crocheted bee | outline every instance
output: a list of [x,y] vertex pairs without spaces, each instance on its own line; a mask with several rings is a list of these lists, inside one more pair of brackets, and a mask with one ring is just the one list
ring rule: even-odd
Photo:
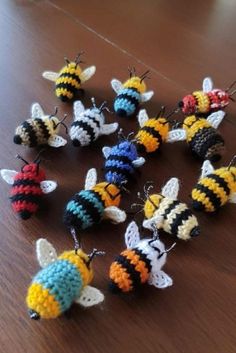
[[167,142],[173,142],[177,141],[186,140],[188,144],[193,155],[203,160],[208,159],[212,161],[216,161],[220,159],[224,148],[224,140],[222,136],[216,131],[217,127],[218,127],[226,114],[222,111],[218,111],[211,114],[207,119],[203,118],[199,118],[195,115],[192,115],[185,118],[182,129],[174,129],[168,133]]
[[113,183],[117,185],[128,182],[133,173],[134,173],[135,169],[141,166],[145,163],[145,159],[142,157],[138,157],[137,149],[134,143],[134,140],[129,141],[129,137],[134,133],[129,134],[127,138],[125,138],[120,129],[119,136],[120,140],[118,144],[112,147],[103,147],[102,151],[104,156],[106,160],[105,163],[105,178],[109,183]]
[[228,167],[222,167],[218,169],[214,169],[212,165],[209,160],[204,161],[202,168],[202,172],[200,178],[198,182],[191,192],[191,196],[193,201],[193,208],[200,211],[210,212],[214,212],[218,210],[221,206],[225,205],[227,202],[236,203],[236,167],[232,164],[234,164],[236,158],[234,157],[230,163]]
[[74,104],[74,121],[71,126],[69,134],[71,139],[74,146],[88,146],[93,142],[98,139],[99,136],[103,135],[107,135],[111,134],[116,131],[118,127],[118,123],[105,124],[105,118],[103,112],[104,109],[109,109],[105,107],[105,102],[98,108],[96,107],[94,98],[92,98],[93,107],[89,109],[85,109],[81,101],[76,101]]
[[67,203],[64,214],[64,224],[70,229],[83,230],[96,224],[97,224],[104,219],[110,219],[114,223],[124,222],[126,218],[126,213],[118,208],[121,200],[121,190],[114,184],[106,182],[103,182],[96,184],[97,180],[97,174],[96,169],[93,168],[88,171],[85,182],[85,189],[75,194],[71,200]]
[[111,84],[113,89],[117,95],[114,101],[114,110],[117,115],[121,117],[126,117],[130,116],[135,113],[140,103],[146,102],[146,101],[150,100],[154,93],[153,91],[146,92],[146,86],[143,79],[147,78],[149,71],[147,71],[139,77],[136,74],[134,67],[132,70],[129,70],[130,74],[130,78],[123,84],[117,79],[112,79]]
[[196,91],[186,96],[179,102],[179,106],[184,114],[189,115],[198,113],[201,114],[208,114],[214,111],[220,110],[224,108],[228,105],[230,100],[234,100],[232,97],[236,91],[236,90],[230,92],[236,81],[226,90],[218,89],[213,89],[213,82],[210,77],[206,77],[203,81],[202,91]]
[[89,285],[93,278],[93,271],[91,267],[91,262],[94,257],[100,253],[95,250],[89,255],[85,254],[81,249],[77,250],[65,251],[59,257],[53,246],[45,239],[39,239],[36,243],[36,253],[39,264],[42,268],[34,277],[28,291],[26,299],[27,306],[30,318],[36,320],[41,319],[51,319],[56,318],[70,308],[73,303],[77,303],[84,307],[89,307],[101,303],[104,299],[104,295],[97,289]]
[[149,191],[152,186],[146,187],[144,189],[146,200],[144,200],[144,214],[147,219],[142,223],[145,228],[151,229],[153,224],[156,224],[158,228],[162,228],[166,232],[179,238],[183,240],[187,240],[200,234],[200,230],[197,219],[193,214],[186,204],[181,202],[177,200],[179,189],[179,180],[176,178],[171,178],[165,185],[162,190],[160,194],[155,194],[149,195]]
[[60,125],[64,125],[67,131],[67,128],[64,122],[66,115],[65,115],[64,119],[60,121],[56,116],[57,112],[57,107],[53,115],[45,115],[43,110],[39,103],[34,103],[31,108],[31,113],[32,117],[26,120],[20,125],[16,129],[15,134],[13,139],[14,143],[30,147],[35,147],[43,145],[48,145],[52,147],[59,147],[64,146],[67,142],[64,138],[58,135],[60,129]]
[[79,65],[81,63],[80,56],[84,53],[79,53],[76,58],[75,61],[71,62],[66,58],[65,59],[66,65],[58,72],[45,71],[42,75],[45,79],[55,82],[55,94],[61,101],[66,102],[75,99],[81,89],[81,85],[88,80],[95,74],[96,68],[95,66],[91,66],[83,71]]
[[166,262],[168,252],[173,248],[174,244],[170,249],[166,250],[164,244],[159,240],[156,230],[154,233],[152,238],[141,240],[137,224],[133,221],[128,226],[125,235],[125,241],[127,248],[126,250],[122,251],[120,255],[116,257],[110,268],[109,276],[110,278],[109,288],[114,293],[124,292],[125,293],[138,289],[142,284],[147,283],[156,287],[157,288],[165,288],[172,285],[173,283],[172,279],[162,270],[162,268]]
[[11,194],[10,198],[12,207],[14,211],[18,214],[21,219],[26,220],[30,218],[33,214],[37,212],[41,201],[42,195],[49,193],[55,190],[58,184],[54,181],[46,180],[45,172],[39,168],[40,160],[41,159],[37,158],[32,163],[28,163],[28,162],[18,155],[17,158],[21,159],[26,165],[22,167],[21,172],[17,172],[13,170],[1,169],[0,172],[1,176],[8,184],[12,185],[11,190]]
[[152,153],[158,150],[161,146],[163,142],[166,142],[167,137],[170,127],[168,120],[169,116],[165,118],[164,115],[165,109],[163,106],[157,117],[153,118],[149,118],[145,109],[140,110],[138,117],[140,128],[138,132],[135,137],[138,150],[140,151],[144,151],[147,153]]

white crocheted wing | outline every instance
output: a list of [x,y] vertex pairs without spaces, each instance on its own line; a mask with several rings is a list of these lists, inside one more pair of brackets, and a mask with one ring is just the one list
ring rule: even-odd
[[74,120],[78,120],[77,119],[85,110],[85,108],[83,104],[80,100],[78,100],[74,102],[73,107],[74,116]]
[[116,79],[112,79],[111,81],[111,85],[113,89],[116,93],[117,94],[119,94],[123,88],[124,88],[122,83],[118,80]]
[[45,239],[41,238],[37,240],[36,245],[36,254],[39,264],[42,268],[46,267],[57,259],[57,253],[55,249],[52,244]]
[[74,301],[84,307],[90,307],[98,304],[104,301],[104,296],[102,292],[96,288],[88,285],[86,286],[85,286],[80,294],[80,296]]
[[154,94],[154,91],[147,91],[149,92],[142,93],[141,96],[141,102],[146,102],[150,100]]
[[45,114],[42,108],[39,103],[33,103],[31,107],[31,115],[33,119],[41,119]]
[[179,191],[179,180],[176,178],[171,178],[164,186],[162,189],[161,194],[165,197],[167,197],[171,199],[177,199]]
[[62,137],[58,135],[55,134],[51,136],[50,137],[48,140],[48,145],[52,147],[59,148],[57,147],[61,147],[67,144],[67,140]]
[[186,140],[187,136],[186,130],[185,130],[181,128],[177,129],[174,129],[168,132],[168,134],[166,140],[167,143],[174,143],[172,142],[182,141]]
[[211,91],[212,91],[213,87],[213,81],[210,77],[206,77],[206,79],[205,77],[202,84],[202,88],[203,92],[207,93]]
[[141,109],[139,112],[138,117],[138,121],[141,128],[142,128],[149,119],[148,115],[146,111],[146,109]]
[[140,236],[139,229],[135,221],[132,221],[128,226],[125,233],[125,242],[127,249],[131,249],[135,247],[140,241]]
[[43,193],[46,194],[50,193],[56,189],[58,185],[57,186],[57,182],[50,180],[45,180],[41,182],[40,181],[40,186]]
[[42,75],[45,79],[55,82],[58,78],[60,74],[58,72],[46,71],[42,73]]
[[138,158],[132,161],[132,163],[133,167],[137,168],[142,166],[145,162],[145,158],[143,157],[138,157]]
[[3,169],[1,169],[0,172],[2,179],[6,182],[11,185],[13,185],[15,176],[19,173],[13,170]]
[[165,288],[173,285],[173,281],[170,276],[168,276],[165,272],[161,270],[156,273],[151,273],[149,279],[148,283],[151,285],[155,286],[156,288],[163,289]]
[[88,80],[94,75],[96,71],[96,67],[95,66],[91,66],[87,68],[81,73],[80,78],[82,83]]
[[96,185],[97,179],[97,172],[95,168],[92,168],[88,170],[85,181],[85,187],[84,185],[85,190],[90,190]]
[[126,219],[126,213],[122,210],[115,206],[109,206],[104,209],[103,217],[104,219],[108,219],[112,221],[112,223],[116,223],[115,224],[124,222]]
[[210,161],[209,160],[205,160],[203,163],[201,170],[201,174],[200,179],[201,179],[214,172],[214,168]]
[[207,120],[211,125],[213,127],[216,129],[217,129],[221,122],[224,118],[225,114],[225,112],[221,110],[220,110],[216,112],[214,112],[210,115],[208,116]]

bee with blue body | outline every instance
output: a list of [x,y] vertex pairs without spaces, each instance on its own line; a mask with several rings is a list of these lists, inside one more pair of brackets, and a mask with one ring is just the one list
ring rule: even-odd
[[116,184],[117,185],[128,182],[130,178],[135,171],[135,168],[142,166],[145,162],[145,159],[142,157],[138,157],[137,148],[133,140],[129,141],[129,135],[127,139],[119,132],[120,139],[119,143],[112,147],[103,147],[102,151],[105,158],[106,159],[105,164],[105,178],[107,182]]
[[36,243],[36,251],[38,262],[42,268],[33,279],[27,293],[26,302],[30,318],[36,320],[41,319],[51,319],[56,318],[64,312],[69,309],[74,302],[79,304],[86,308],[100,303],[104,300],[104,295],[97,289],[89,285],[93,278],[93,271],[91,267],[91,262],[95,255],[103,255],[103,253],[95,250],[89,255],[85,254],[81,249],[72,250],[63,252],[59,257],[53,246],[45,239],[39,239]]
[[133,115],[138,108],[140,103],[146,102],[146,101],[150,100],[154,93],[153,91],[146,92],[146,85],[143,80],[146,78],[149,71],[147,71],[142,75],[137,77],[134,67],[132,70],[129,70],[130,74],[130,78],[122,84],[118,79],[112,79],[111,84],[113,89],[117,95],[114,101],[114,110],[117,115],[121,117],[127,117]]

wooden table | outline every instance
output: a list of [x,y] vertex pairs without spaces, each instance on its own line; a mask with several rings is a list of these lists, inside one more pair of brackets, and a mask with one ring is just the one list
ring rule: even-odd
[[[212,353],[218,352],[235,353],[236,336],[235,331],[236,302],[235,267],[236,242],[235,237],[235,219],[236,205],[228,204],[216,215],[198,214],[202,236],[185,243],[179,241],[174,251],[170,253],[165,270],[174,278],[174,286],[162,291],[146,285],[137,293],[125,296],[114,296],[107,290],[109,266],[113,259],[124,247],[123,235],[131,215],[125,224],[115,226],[106,222],[83,235],[83,245],[88,253],[94,246],[106,251],[106,257],[96,259],[94,285],[105,293],[106,299],[102,305],[86,310],[74,305],[69,316],[63,316],[55,320],[34,322],[28,316],[25,304],[26,291],[32,277],[39,269],[35,255],[35,240],[42,236],[54,244],[59,252],[72,247],[73,242],[62,222],[62,213],[64,205],[71,196],[82,188],[87,170],[91,167],[98,168],[99,180],[103,179],[101,146],[114,144],[117,138],[113,135],[101,139],[91,147],[82,149],[73,147],[70,143],[63,149],[48,149],[42,166],[46,168],[48,178],[57,180],[59,184],[58,190],[44,199],[44,208],[29,221],[21,222],[12,211],[8,200],[9,186],[1,181],[1,203],[0,272],[1,284],[0,319],[1,352],[33,353],[46,352],[125,352]],[[12,139],[15,127],[22,121],[30,116],[30,103],[38,101],[49,114],[58,104],[60,117],[68,113],[67,125],[72,121],[72,106],[58,101],[53,92],[53,85],[40,76],[45,69],[57,71],[63,64],[64,54],[73,60],[78,51],[85,50],[86,66],[93,64],[97,65],[97,74],[85,84],[86,93],[84,103],[90,105],[90,97],[96,97],[97,102],[107,100],[111,108],[114,94],[110,86],[110,79],[115,77],[123,81],[127,78],[127,66],[135,66],[140,74],[150,68],[152,79],[147,81],[148,87],[156,92],[154,98],[145,105],[150,115],[155,115],[163,104],[170,112],[184,95],[201,88],[202,78],[208,75],[213,77],[216,86],[225,88],[235,79],[236,45],[235,25],[236,7],[234,1],[201,0],[196,2],[158,0],[154,1],[100,1],[94,0],[77,2],[72,0],[32,1],[12,1],[2,0],[0,6],[1,84],[0,97],[1,111],[0,148],[1,168],[20,170],[22,163],[14,158],[17,152],[30,161],[37,152],[13,144]],[[169,177],[175,176],[181,179],[180,199],[190,203],[189,193],[200,173],[201,162],[193,159],[184,142],[174,145],[164,145],[162,150],[157,156],[147,157],[147,162],[136,177],[137,182],[130,186],[131,194],[123,198],[122,207],[129,211],[131,203],[137,200],[137,191],[142,189],[145,181],[153,179],[157,192]],[[235,153],[235,122],[236,104],[231,103],[227,109],[227,116],[219,129],[226,141],[226,152],[222,160],[215,166],[226,165]],[[118,119],[119,123],[126,133],[138,129],[137,118]],[[161,237],[166,245],[172,244],[174,239],[163,233]],[[108,114],[108,121],[115,121],[116,117]]]

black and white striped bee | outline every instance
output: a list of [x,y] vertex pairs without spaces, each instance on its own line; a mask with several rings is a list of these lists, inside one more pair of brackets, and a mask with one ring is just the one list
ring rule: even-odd
[[[179,180],[176,178],[172,178],[163,186],[161,193],[157,194],[153,194],[149,195],[149,191],[152,185],[144,188],[144,192],[147,200],[144,200],[144,212],[146,219],[143,223],[144,228],[152,229],[154,223],[158,228],[162,228],[166,232],[179,238],[179,239],[186,240],[199,235],[200,231],[197,219],[193,214],[186,204],[177,200],[179,189]],[[160,222],[160,217],[162,218],[162,222]]]
[[118,127],[118,123],[105,124],[105,118],[102,110],[109,110],[105,106],[106,102],[103,102],[100,108],[96,107],[94,98],[91,99],[93,105],[90,109],[86,109],[80,100],[74,102],[74,121],[71,126],[69,133],[71,139],[74,146],[87,146],[96,140],[102,135],[107,135],[111,134],[116,131]]

